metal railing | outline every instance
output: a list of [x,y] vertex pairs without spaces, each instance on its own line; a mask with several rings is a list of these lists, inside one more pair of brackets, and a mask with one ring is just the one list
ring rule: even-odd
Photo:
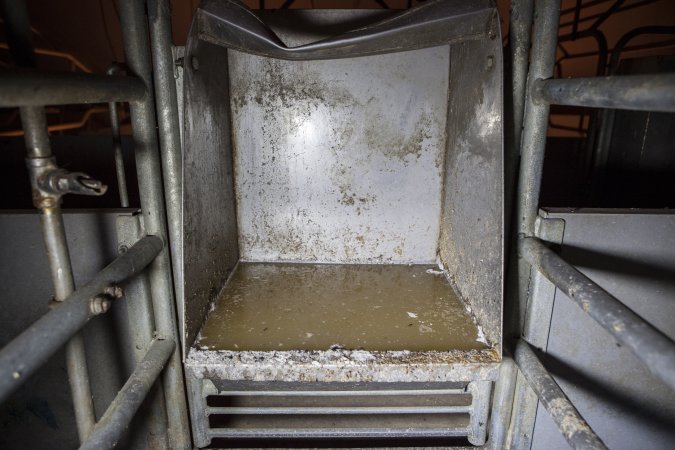
[[[64,73],[52,74],[37,71],[27,11],[23,1],[2,0],[0,4],[10,52],[19,69],[0,73],[0,107],[19,107],[25,137],[28,165],[34,205],[40,210],[42,227],[55,292],[53,309],[0,350],[0,402],[4,400],[52,355],[66,343],[66,360],[81,448],[112,448],[119,441],[140,406],[156,385],[151,401],[165,409],[160,416],[153,407],[148,431],[156,448],[191,449],[171,271],[164,199],[164,189],[168,194],[172,234],[177,232],[176,211],[180,204],[175,198],[180,189],[180,142],[178,138],[176,95],[172,69],[169,2],[165,0],[148,0],[148,19],[144,0],[120,0],[118,4],[127,63],[127,76]],[[44,106],[89,103],[110,103],[118,172],[121,164],[116,102],[130,102],[143,227],[134,244],[94,277],[90,282],[76,290],[60,205],[64,194],[103,195],[107,186],[81,173],[71,173],[59,167],[51,151]],[[93,316],[107,312],[115,299],[124,295],[118,284],[134,278],[142,272],[149,276],[152,305],[134,305],[133,310],[146,312],[130,324],[135,333],[137,365],[103,416],[97,422],[94,410],[81,329]],[[148,36],[152,41],[155,79],[154,90]],[[159,110],[159,140],[155,113],[155,100]],[[160,143],[168,168],[160,163]],[[161,387],[154,383],[162,375]]]
[[[606,448],[600,439],[586,423],[536,356],[531,347],[546,349],[548,333],[537,329],[546,326],[534,316],[539,300],[529,284],[531,277],[541,273],[579,306],[618,341],[630,349],[648,369],[670,387],[675,389],[675,343],[566,262],[538,238],[536,227],[550,104],[670,112],[675,111],[675,75],[665,74],[567,79],[552,79],[555,59],[560,10],[560,0],[539,0],[534,7],[532,0],[514,0],[514,6],[522,18],[534,17],[531,57],[526,83],[514,83],[514,98],[524,98],[523,128],[520,143],[521,154],[517,209],[519,257],[511,259],[518,274],[518,308],[525,313],[517,325],[522,337],[515,346],[515,362],[518,370],[513,369],[505,377],[515,390],[509,437],[500,432],[498,438],[515,448],[530,448],[536,404],[540,401],[572,448]],[[519,25],[529,27],[513,37],[514,55],[527,55],[529,48],[529,29],[533,23]],[[514,65],[514,80],[523,80],[522,64]],[[514,135],[521,135],[521,129],[516,129]],[[507,390],[502,383],[497,389]],[[507,391],[501,397],[510,398]]]

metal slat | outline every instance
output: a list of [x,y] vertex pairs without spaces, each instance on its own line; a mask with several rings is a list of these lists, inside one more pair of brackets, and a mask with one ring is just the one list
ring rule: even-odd
[[391,407],[387,406],[363,407],[332,407],[328,406],[324,407],[208,407],[206,411],[209,414],[238,415],[331,415],[349,414],[351,415],[366,414],[456,414],[467,413],[473,410],[470,404],[466,406],[407,406]]
[[0,107],[33,106],[100,103],[126,101],[139,101],[146,97],[146,88],[142,81],[136,78],[128,77],[73,73],[47,73],[30,70],[8,70],[0,72],[0,84],[2,91],[0,98]]
[[208,433],[211,438],[292,439],[317,438],[431,438],[454,437],[467,437],[467,430],[465,426],[456,428],[365,428],[361,429],[353,428],[288,428],[266,429],[234,429],[218,428],[210,429]]
[[346,391],[316,390],[276,391],[223,391],[218,395],[223,397],[232,396],[293,396],[317,396],[321,397],[336,396],[346,396],[350,397],[359,396],[389,396],[412,395],[449,395],[468,394],[464,389],[418,389],[416,390],[360,390]]
[[663,74],[635,75],[582,78],[537,80],[533,87],[533,95],[537,101],[552,104],[588,107],[667,112],[675,112],[675,74],[667,73]]

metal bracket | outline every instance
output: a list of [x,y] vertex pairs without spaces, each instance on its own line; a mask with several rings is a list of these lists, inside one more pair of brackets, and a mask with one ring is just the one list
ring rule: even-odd
[[546,218],[538,215],[535,220],[535,236],[544,241],[556,244],[562,244],[564,234],[565,220],[558,218]]

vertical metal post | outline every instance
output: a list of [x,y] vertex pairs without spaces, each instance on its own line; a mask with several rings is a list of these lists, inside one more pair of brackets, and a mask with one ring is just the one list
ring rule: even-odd
[[167,212],[169,239],[174,277],[175,291],[179,314],[178,320],[182,339],[184,300],[183,296],[182,245],[182,162],[181,140],[175,76],[175,67],[172,49],[171,18],[170,0],[148,0],[148,13],[153,64],[154,70],[155,96],[159,129],[159,138]]
[[[55,293],[54,298],[57,302],[62,301],[74,291],[74,281],[60,204],[60,197],[40,197],[34,195],[34,203],[41,213],[42,230]],[[66,362],[76,419],[79,439],[83,441],[96,423],[86,360],[84,341],[79,333],[71,339],[66,347]],[[24,67],[35,67],[34,53],[30,32],[30,22],[25,4],[22,0],[3,0],[2,9],[7,37],[12,55],[17,65]],[[21,107],[20,112],[27,154],[28,165],[34,165],[51,159],[52,155],[47,128],[44,107]]]
[[513,133],[515,148],[520,150],[521,135],[523,123],[523,117],[525,98],[525,90],[531,40],[532,19],[534,4],[534,0],[514,0],[511,5],[510,14],[509,37],[511,54],[512,72],[512,96],[513,106],[512,111],[514,128]]
[[[538,207],[549,115],[549,105],[536,102],[532,90],[537,80],[552,78],[554,70],[560,11],[560,0],[538,0],[535,4],[531,54],[526,87],[521,142],[521,155],[518,185],[517,219],[519,235],[535,236],[535,223],[538,213]],[[521,373],[517,373],[514,403],[519,406],[513,410],[509,435],[509,447],[514,448],[530,448],[538,400]],[[517,259],[518,275],[518,300],[517,309],[520,313],[518,328],[524,332],[525,323],[530,323],[529,313],[534,309],[528,303],[528,298],[531,270],[530,265],[519,255]]]
[[521,147],[520,179],[518,185],[518,232],[528,236],[533,236],[538,207],[549,114],[549,105],[544,102],[536,102],[532,92],[532,87],[537,80],[551,78],[554,70],[560,7],[560,0],[542,0],[536,2],[531,60],[528,75]]
[[500,367],[499,377],[495,383],[495,388],[493,398],[493,404],[489,427],[489,432],[488,449],[493,450],[501,450],[506,448],[507,434],[509,428],[514,398],[514,389],[517,371],[515,364],[510,356],[504,355],[501,362]]
[[[154,340],[155,323],[150,288],[147,274],[143,273],[127,281],[124,288],[130,337],[137,365],[143,358]],[[167,419],[165,399],[161,383],[156,383],[137,414],[142,422],[143,438],[150,449],[164,449],[169,447],[167,432]],[[118,246],[120,253],[124,252],[145,235],[142,224],[142,216],[134,214],[122,214],[117,217],[117,224]]]
[[[167,232],[162,183],[162,173],[158,147],[155,116],[154,95],[148,95],[144,100],[130,104],[141,205],[146,233],[159,236],[166,241]],[[121,0],[118,4],[123,33],[123,40],[128,69],[145,83],[149,93],[155,92],[152,88],[152,70],[147,38],[148,29],[144,14],[144,2],[140,0]],[[166,400],[169,429],[169,443],[173,448],[186,449],[191,447],[180,347],[177,345],[163,373],[163,383]],[[169,252],[166,247],[149,268],[149,273],[157,331],[161,334],[172,337],[179,343]]]
[[[122,150],[121,136],[118,109],[118,102],[109,102],[109,110],[111,130],[114,153],[116,172],[121,207],[129,207],[129,202],[124,161]],[[121,66],[115,63],[108,69],[107,74],[112,76],[119,74],[122,70]]]

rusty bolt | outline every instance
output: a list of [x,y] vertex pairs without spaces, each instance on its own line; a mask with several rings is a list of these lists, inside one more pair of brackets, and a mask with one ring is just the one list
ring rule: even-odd
[[101,314],[107,312],[111,305],[110,299],[106,296],[96,296],[91,300],[90,305],[90,311],[95,315]]
[[123,297],[124,293],[123,289],[119,286],[109,286],[105,288],[103,292],[108,296],[114,298],[119,298]]

